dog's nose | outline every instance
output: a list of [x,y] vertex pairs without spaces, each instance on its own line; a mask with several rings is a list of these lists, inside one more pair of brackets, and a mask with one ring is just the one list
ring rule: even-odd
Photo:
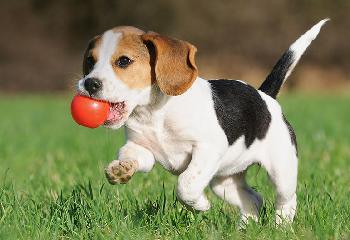
[[96,78],[87,78],[84,82],[84,86],[86,90],[87,90],[90,95],[92,95],[99,91],[102,87],[102,81]]

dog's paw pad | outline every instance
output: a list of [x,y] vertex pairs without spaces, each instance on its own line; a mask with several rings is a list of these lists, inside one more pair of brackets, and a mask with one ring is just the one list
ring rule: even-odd
[[105,173],[109,183],[114,184],[118,184],[118,183],[122,184],[127,183],[135,172],[137,167],[137,165],[136,161],[123,161],[113,160],[105,170]]

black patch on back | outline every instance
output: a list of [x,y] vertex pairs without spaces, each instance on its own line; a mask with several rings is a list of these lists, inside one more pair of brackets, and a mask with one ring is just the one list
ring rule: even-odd
[[292,51],[288,50],[281,56],[281,57],[275,65],[272,70],[260,87],[259,90],[274,98],[276,98],[279,91],[282,85],[287,73],[290,68],[290,67],[294,61],[294,55]]
[[296,135],[293,128],[286,118],[284,117],[286,116],[282,115],[283,117],[283,119],[288,128],[291,139],[292,144],[294,145],[296,150],[298,156],[298,151],[297,144]]
[[262,139],[265,137],[271,121],[271,115],[264,100],[262,99],[257,90],[250,86],[235,80],[212,80],[208,82],[211,84],[212,96],[217,117],[220,125],[224,131],[227,137],[227,139],[230,145],[234,143],[240,136],[245,135],[245,143],[248,148],[251,145],[255,139]]

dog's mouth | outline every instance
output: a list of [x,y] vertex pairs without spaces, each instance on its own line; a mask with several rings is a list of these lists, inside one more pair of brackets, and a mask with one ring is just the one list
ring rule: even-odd
[[125,101],[121,102],[118,102],[114,103],[110,102],[110,109],[107,119],[104,123],[105,126],[110,126],[121,122],[124,118],[127,112],[127,109]]

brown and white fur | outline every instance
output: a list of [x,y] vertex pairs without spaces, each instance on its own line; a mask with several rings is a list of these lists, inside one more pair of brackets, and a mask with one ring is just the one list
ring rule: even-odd
[[[254,89],[243,82],[234,80],[208,81],[199,77],[195,61],[196,48],[187,42],[160,35],[153,32],[145,32],[133,27],[118,27],[107,31],[92,40],[85,54],[84,67],[84,77],[78,82],[78,93],[107,101],[112,104],[111,111],[114,115],[105,123],[105,127],[116,129],[125,125],[127,134],[127,143],[120,149],[117,159],[112,161],[106,169],[106,176],[111,184],[126,183],[135,172],[149,172],[157,161],[170,172],[178,176],[177,196],[187,206],[197,210],[204,211],[210,209],[210,204],[203,191],[209,184],[215,194],[229,203],[239,207],[244,222],[250,217],[256,220],[262,203],[262,198],[245,182],[245,170],[254,163],[258,163],[267,170],[277,190],[276,207],[276,222],[281,224],[282,220],[293,221],[296,209],[297,163],[298,160],[294,132],[284,118],[279,104],[275,99],[279,89],[292,70],[303,53],[319,31],[325,20],[317,24],[301,37],[290,47],[284,60],[278,63],[259,91]],[[228,92],[225,84],[232,85],[232,91],[236,93],[232,98],[232,107],[219,104],[227,100],[220,92]],[[236,113],[241,114],[239,119],[234,118]],[[235,126],[231,126],[230,118],[234,120]],[[266,111],[262,114],[261,105]],[[243,131],[238,134],[236,130]]]

